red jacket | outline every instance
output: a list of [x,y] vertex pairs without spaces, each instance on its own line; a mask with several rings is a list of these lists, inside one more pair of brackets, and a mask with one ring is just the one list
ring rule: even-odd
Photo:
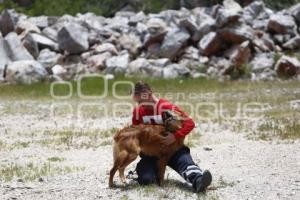
[[182,126],[183,127],[175,132],[175,137],[177,138],[184,137],[191,132],[195,125],[194,121],[184,112],[180,110],[177,106],[164,99],[160,98],[158,102],[153,106],[149,106],[145,107],[146,106],[140,105],[136,106],[133,111],[132,123],[133,125],[144,124],[163,124],[162,115],[161,115],[164,110],[173,110],[178,112],[181,113],[184,118],[184,121],[182,125]]

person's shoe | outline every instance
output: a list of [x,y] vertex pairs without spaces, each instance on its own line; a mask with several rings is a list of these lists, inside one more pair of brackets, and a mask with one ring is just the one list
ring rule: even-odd
[[133,171],[129,171],[127,176],[125,177],[128,179],[132,180],[133,181],[137,181],[138,177],[136,171],[137,170]]
[[203,175],[196,180],[195,183],[194,188],[196,193],[203,192],[205,191],[207,187],[211,184],[212,181],[212,177],[211,173],[207,170],[206,169],[203,173]]

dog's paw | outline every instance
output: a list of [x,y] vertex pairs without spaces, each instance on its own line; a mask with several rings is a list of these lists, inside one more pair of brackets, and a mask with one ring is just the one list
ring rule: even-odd
[[113,188],[115,186],[113,182],[110,182],[108,186],[109,188]]
[[121,185],[124,186],[128,185],[127,184],[127,181],[122,181]]

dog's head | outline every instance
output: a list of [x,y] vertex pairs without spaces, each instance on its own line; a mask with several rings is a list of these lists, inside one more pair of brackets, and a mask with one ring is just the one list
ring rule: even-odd
[[162,118],[167,131],[172,132],[174,132],[182,127],[182,124],[184,119],[182,115],[178,112],[171,110],[167,110],[162,112]]

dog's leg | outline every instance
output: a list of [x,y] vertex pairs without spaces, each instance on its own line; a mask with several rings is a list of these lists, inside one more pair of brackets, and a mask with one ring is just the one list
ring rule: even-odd
[[118,168],[119,163],[118,159],[119,151],[118,145],[115,143],[114,142],[113,149],[113,161],[114,159],[113,167],[111,169],[109,175],[110,173],[109,178],[109,187],[113,187],[113,179],[116,172]]
[[121,168],[120,167],[124,162],[124,161],[126,158],[128,154],[126,151],[122,151],[118,153],[119,154],[114,156],[116,156],[115,158],[114,165],[110,172],[109,185],[109,187],[112,187],[113,185],[113,178],[117,170]]
[[138,154],[134,154],[133,153],[129,154],[126,158],[126,159],[124,163],[123,162],[119,169],[119,172],[121,180],[124,183],[122,184],[126,184],[126,179],[124,173],[126,167],[138,157]]
[[109,187],[113,187],[113,178],[118,168],[118,164],[116,160],[114,163],[114,164],[113,168],[110,170],[109,185]]
[[126,179],[124,174],[125,168],[120,168],[119,170],[119,174],[121,181],[125,186],[126,184]]
[[158,176],[159,174],[158,179],[159,179],[158,182],[159,186],[162,186],[164,180],[164,176],[166,168],[167,162],[166,163],[165,159],[160,158],[160,160],[158,162],[158,169],[159,167],[158,172]]

